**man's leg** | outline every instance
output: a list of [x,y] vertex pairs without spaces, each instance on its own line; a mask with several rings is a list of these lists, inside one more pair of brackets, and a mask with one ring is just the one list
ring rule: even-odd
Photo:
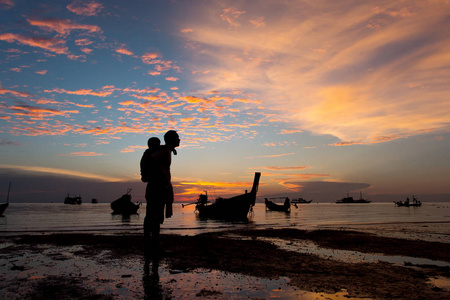
[[145,255],[149,256],[151,253],[151,235],[152,231],[151,226],[151,219],[150,210],[151,210],[149,202],[147,202],[146,211],[146,215],[144,219],[143,227],[144,231],[144,251]]

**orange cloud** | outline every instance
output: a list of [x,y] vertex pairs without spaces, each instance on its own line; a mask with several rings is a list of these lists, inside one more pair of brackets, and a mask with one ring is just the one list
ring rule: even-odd
[[90,89],[82,89],[74,91],[70,91],[63,89],[59,88],[55,88],[52,90],[45,90],[43,91],[47,93],[51,93],[53,92],[63,94],[63,93],[67,94],[80,95],[89,95],[101,97],[105,97],[109,96],[113,93],[113,89],[109,89],[104,87],[104,90],[96,92]]
[[38,71],[34,72],[37,74],[44,75],[47,73],[47,70],[40,70],[42,71]]
[[237,27],[241,25],[237,22],[237,20],[240,15],[247,13],[244,11],[239,11],[236,9],[232,7],[229,8],[227,8],[223,9],[223,13],[220,16],[222,19],[228,23],[230,27]]
[[9,106],[8,109],[14,111],[14,115],[20,115],[37,117],[42,118],[40,117],[51,116],[68,116],[71,114],[76,114],[80,112],[78,111],[63,111],[55,109],[38,107],[34,106],[26,105],[17,105],[13,106]]
[[[252,90],[264,102],[264,106],[277,110],[277,117],[272,119],[291,123],[291,127],[309,131],[314,134],[335,136],[342,141],[357,141],[365,144],[390,141],[397,136],[406,137],[431,128],[447,132],[450,117],[449,86],[447,78],[450,78],[450,38],[446,35],[435,34],[437,28],[448,28],[450,24],[447,14],[450,7],[447,1],[428,1],[426,7],[418,3],[385,2],[377,4],[376,9],[370,2],[344,3],[340,6],[325,6],[315,3],[310,6],[301,1],[292,1],[277,4],[277,15],[271,15],[270,26],[255,27],[255,16],[262,15],[262,11],[253,6],[240,3],[237,9],[225,8],[220,16],[230,27],[224,30],[223,22],[208,22],[192,17],[188,20],[189,27],[195,30],[182,36],[187,43],[197,45],[192,51],[192,63],[200,70],[210,70],[207,76],[199,74],[191,78],[209,90],[231,90],[235,88]],[[206,6],[202,12],[206,14],[211,7]],[[205,57],[213,63],[205,64]],[[334,18],[323,18],[324,13]],[[251,10],[252,16],[243,13]],[[241,62],[232,59],[239,57]]]
[[161,56],[158,53],[154,52],[148,52],[141,56],[141,59],[143,63],[148,64],[154,64],[158,62],[155,60]]
[[135,151],[145,149],[148,147],[144,146],[140,146],[139,145],[135,146],[130,146],[120,151],[120,152],[124,153],[128,153],[137,152]]
[[30,25],[37,26],[44,30],[51,31],[55,31],[62,35],[69,35],[72,30],[86,30],[91,33],[102,33],[102,31],[99,27],[95,25],[91,25],[75,23],[69,20],[65,19],[51,18],[40,20],[27,19]]
[[[177,185],[182,187],[185,191],[179,194],[182,195],[197,195],[201,193],[205,190],[214,190],[214,194],[219,195],[223,197],[230,196],[237,194],[241,194],[245,189],[249,190],[254,182],[222,182],[218,181],[214,182],[198,180],[194,181],[189,181],[181,180],[177,182]],[[260,183],[260,187],[265,184]]]
[[165,79],[168,81],[178,81],[179,79],[180,78],[172,77],[166,77]]
[[266,25],[265,22],[264,17],[259,17],[259,18],[252,20],[250,20],[250,23],[254,25],[256,27],[261,28],[265,26]]
[[89,0],[76,0],[66,6],[67,9],[72,12],[78,15],[89,16],[97,16],[104,8],[104,6],[100,3],[95,1]]
[[297,129],[282,129],[280,132],[280,134],[290,134],[297,133],[301,133],[304,131]]
[[[63,135],[73,130],[73,126],[68,125],[64,124],[51,124],[44,122],[39,125],[35,125],[35,122],[23,120],[21,124],[16,126],[11,126],[9,127],[12,133],[19,135],[32,136],[40,136],[45,135],[54,136]],[[34,126],[26,126],[23,124],[31,124]]]
[[40,48],[44,50],[59,54],[68,54],[68,47],[63,46],[65,42],[61,40],[55,38],[41,37],[28,37],[23,35],[10,33],[0,34],[0,40],[6,41],[11,43],[13,42],[17,42],[24,45]]
[[356,145],[365,144],[361,142],[351,141],[341,141],[343,142],[339,142],[332,144],[327,144],[330,146],[345,146]]
[[265,169],[278,171],[285,170],[302,170],[308,168],[308,166],[293,166],[289,167],[275,166],[268,166],[263,168],[265,168]]
[[25,92],[20,92],[13,90],[8,89],[4,89],[0,87],[0,95],[2,95],[7,94],[5,93],[11,94],[15,96],[22,97],[29,97],[30,95],[29,93]]
[[116,48],[115,50],[116,52],[124,55],[133,56],[134,54],[134,53],[130,51],[123,47],[119,47],[121,48]]

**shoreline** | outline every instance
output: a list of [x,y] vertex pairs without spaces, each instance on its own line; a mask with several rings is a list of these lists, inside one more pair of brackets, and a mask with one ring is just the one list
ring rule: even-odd
[[[296,299],[306,293],[313,293],[315,298],[342,292],[345,297],[377,299],[399,298],[404,299],[429,299],[450,298],[450,289],[444,287],[450,280],[450,266],[418,265],[406,261],[401,265],[382,262],[345,262],[333,257],[322,257],[313,253],[292,251],[299,243],[312,243],[322,249],[333,251],[348,250],[357,253],[376,253],[390,256],[394,255],[420,257],[450,263],[450,243],[410,240],[380,236],[364,232],[341,230],[257,229],[247,229],[207,233],[190,236],[161,234],[162,244],[171,254],[159,260],[145,260],[143,254],[143,239],[141,234],[98,235],[86,233],[76,234],[68,233],[6,236],[0,237],[0,264],[2,268],[1,296],[30,297],[47,290],[47,298],[52,289],[56,290],[55,299],[69,296],[73,298],[94,297],[100,299],[142,298],[158,290],[159,299],[187,299],[201,296],[219,299],[248,298],[253,295],[259,295],[263,298],[269,297],[267,287],[273,284],[283,287],[277,293],[288,299]],[[232,287],[244,282],[253,282],[252,286],[244,285],[238,288],[240,293],[238,297]],[[444,286],[432,285],[431,279],[444,281]],[[265,287],[256,282],[265,282]],[[216,283],[211,286],[211,279]]]

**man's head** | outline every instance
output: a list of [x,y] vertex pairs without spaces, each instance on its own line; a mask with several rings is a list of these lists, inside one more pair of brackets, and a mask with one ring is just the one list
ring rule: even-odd
[[170,130],[164,135],[164,139],[166,146],[171,147],[169,148],[174,149],[180,145],[180,141],[179,136],[176,131],[172,130]]

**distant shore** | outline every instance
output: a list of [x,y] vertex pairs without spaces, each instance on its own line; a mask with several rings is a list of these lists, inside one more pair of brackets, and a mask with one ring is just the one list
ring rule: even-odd
[[[423,258],[450,263],[450,243],[444,243],[383,237],[355,231],[334,230],[264,229],[260,230],[237,230],[202,234],[194,236],[162,235],[162,242],[169,254],[159,260],[145,260],[143,254],[143,241],[141,235],[47,234],[0,237],[1,244],[0,261],[2,267],[0,288],[2,297],[24,297],[38,299],[83,298],[108,299],[143,298],[149,294],[162,299],[206,295],[215,295],[217,299],[227,298],[227,284],[231,284],[229,274],[254,277],[270,281],[288,277],[287,286],[295,292],[327,293],[331,294],[342,291],[348,293],[346,297],[381,299],[395,298],[406,299],[450,299],[450,289],[431,284],[430,279],[450,280],[450,270],[449,266],[421,265],[404,261],[403,266],[382,262],[346,262],[331,257],[325,258],[314,254],[287,250],[277,246],[274,239],[281,245],[291,246],[298,242],[310,242],[323,249],[346,250],[395,256],[405,256]],[[213,287],[209,281],[201,282],[200,270],[205,270],[221,272]],[[288,293],[285,286],[279,294]],[[245,295],[245,287],[241,287],[241,295]],[[190,284],[191,280],[197,280],[195,285]],[[249,290],[259,288],[248,286]]]

